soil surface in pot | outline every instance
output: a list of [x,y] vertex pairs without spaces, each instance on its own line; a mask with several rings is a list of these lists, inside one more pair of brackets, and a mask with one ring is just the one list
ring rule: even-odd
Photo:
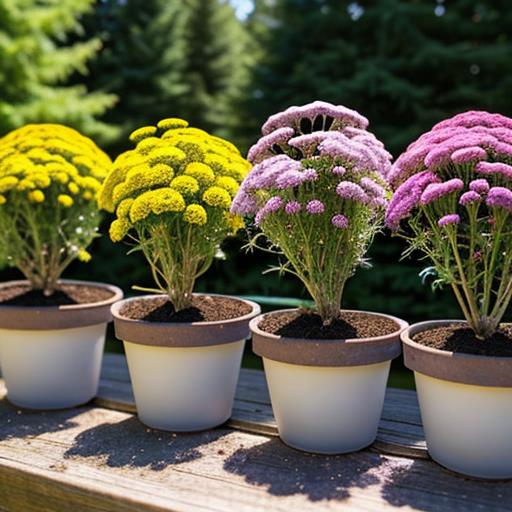
[[61,284],[53,294],[49,296],[45,296],[41,290],[35,290],[26,285],[16,285],[0,288],[0,305],[31,307],[40,307],[95,303],[107,300],[115,294],[107,289],[95,286],[84,284]]
[[486,356],[503,357],[512,357],[512,326],[504,326],[491,337],[485,340],[478,339],[470,328],[456,324],[451,325],[430,329],[419,333],[413,336],[413,341],[422,345],[433,348],[452,352]]
[[395,321],[388,318],[361,312],[342,312],[341,317],[329,325],[324,325],[319,314],[300,311],[279,312],[264,316],[258,327],[265,332],[285,337],[309,339],[352,339],[376,337],[391,334],[399,330],[399,326]]
[[243,301],[227,297],[215,296],[194,296],[192,300],[192,306],[176,312],[173,305],[165,296],[149,299],[134,300],[126,303],[120,310],[120,314],[131,319],[154,322],[182,323],[208,321],[218,321],[227,320],[240,317],[251,313],[252,307]]

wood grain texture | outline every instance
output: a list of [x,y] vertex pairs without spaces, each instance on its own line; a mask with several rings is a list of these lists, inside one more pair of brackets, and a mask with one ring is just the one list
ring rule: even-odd
[[[383,453],[402,456],[427,459],[428,455],[416,396],[416,392],[388,388],[377,438],[373,447]],[[273,415],[264,373],[258,370],[242,369],[236,394],[232,417],[228,422],[227,426],[247,432],[274,436],[278,435],[276,423]],[[126,360],[123,356],[116,354],[105,354],[99,392],[94,404],[104,407],[127,412],[136,413],[135,405]]]
[[0,399],[0,509],[8,511],[104,511],[244,512],[267,511],[383,511],[397,509],[448,512],[474,510],[502,512],[512,510],[512,484],[483,482],[464,479],[444,470],[431,461],[385,455],[367,450],[345,456],[319,456],[302,453],[287,447],[279,439],[225,428],[194,434],[171,434],[146,428],[132,414],[90,406],[55,412],[23,412]]

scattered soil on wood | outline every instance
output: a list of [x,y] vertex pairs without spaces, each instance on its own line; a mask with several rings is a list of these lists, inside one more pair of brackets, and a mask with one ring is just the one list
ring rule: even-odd
[[115,293],[107,289],[90,285],[62,284],[58,288],[52,295],[47,296],[40,290],[31,289],[28,285],[16,285],[0,288],[0,305],[32,307],[42,307],[97,303],[111,298]]
[[470,328],[456,324],[427,330],[417,334],[413,338],[414,341],[422,345],[433,348],[452,352],[486,356],[505,357],[512,357],[512,326],[504,326],[491,337],[487,339],[483,340],[478,339]]
[[248,314],[252,311],[252,307],[248,304],[239,300],[227,297],[213,296],[205,296],[201,295],[192,297],[192,306],[177,312],[174,307],[168,299],[164,296],[156,298],[136,300],[127,303],[120,309],[120,314],[131,319],[142,320],[152,322],[185,323],[190,322],[213,321],[218,321],[227,320],[240,317]]
[[273,313],[265,316],[259,324],[260,329],[269,333],[292,338],[315,339],[353,339],[375,337],[390,334],[399,330],[399,325],[391,319],[362,312],[342,312],[340,318],[328,325],[324,325],[319,314],[298,310],[297,311]]

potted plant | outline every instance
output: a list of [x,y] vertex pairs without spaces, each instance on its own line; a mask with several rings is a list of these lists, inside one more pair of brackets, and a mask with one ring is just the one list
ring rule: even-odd
[[366,251],[374,235],[380,229],[389,191],[386,178],[390,165],[390,156],[379,141],[366,129],[368,121],[358,113],[343,107],[318,101],[301,107],[292,107],[269,118],[262,128],[263,136],[250,150],[248,157],[255,166],[244,181],[233,203],[232,213],[254,216],[255,222],[270,243],[265,249],[280,251],[286,261],[278,268],[299,278],[315,302],[315,310],[297,309],[283,310],[262,315],[251,321],[254,351],[263,358],[273,408],[281,438],[289,445],[307,451],[323,453],[340,453],[358,450],[374,442],[382,409],[390,361],[400,354],[399,334],[406,324],[399,319],[376,313],[340,310],[345,282],[363,262]]
[[113,286],[97,283],[60,280],[60,276],[75,258],[87,262],[91,257],[86,248],[97,235],[100,216],[96,200],[96,193],[111,164],[110,159],[90,140],[71,128],[53,124],[34,124],[17,129],[0,139],[0,264],[19,269],[26,280],[5,282],[0,285],[0,361],[10,401],[21,407],[50,409],[75,406],[89,401],[97,392],[106,327],[111,318],[110,305],[122,297],[122,291]]
[[409,241],[409,252],[418,248],[432,265],[424,272],[435,276],[434,287],[449,286],[453,290],[465,321],[444,320],[423,322],[413,325],[403,333],[405,364],[414,371],[429,452],[433,459],[452,470],[483,478],[512,478],[512,326],[501,323],[512,295],[512,119],[496,114],[472,111],[457,115],[438,124],[409,146],[397,160],[390,174],[390,180],[396,190],[386,213],[386,224]]
[[188,125],[186,121],[171,118],[160,121],[157,126],[142,127],[129,136],[137,146],[119,156],[104,184],[100,196],[100,203],[107,210],[117,212],[110,229],[110,237],[115,243],[126,237],[133,246],[133,250],[142,251],[149,265],[156,289],[136,288],[156,294],[127,299],[112,306],[116,336],[124,342],[139,418],[150,427],[174,431],[189,431],[206,429],[223,423],[230,417],[245,340],[249,334],[248,321],[259,313],[259,306],[252,302],[226,296],[193,293],[196,278],[207,271],[226,237],[236,233],[243,224],[242,217],[229,213],[231,202],[250,166],[231,143]]

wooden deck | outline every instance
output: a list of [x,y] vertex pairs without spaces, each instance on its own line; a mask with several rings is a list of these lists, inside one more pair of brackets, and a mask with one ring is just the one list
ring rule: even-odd
[[[285,512],[352,510],[378,511],[392,509],[434,511],[512,511],[512,482],[486,482],[462,478],[440,467],[428,459],[415,393],[389,388],[377,441],[369,449],[345,456],[321,456],[302,453],[287,447],[278,440],[263,373],[252,370],[242,370],[232,418],[224,427],[196,434],[172,434],[148,429],[137,420],[124,356],[105,355],[99,398],[90,405],[60,412],[30,412],[17,409],[4,399],[0,400],[0,511],[189,511],[281,511]],[[5,392],[0,380],[0,398]]]

